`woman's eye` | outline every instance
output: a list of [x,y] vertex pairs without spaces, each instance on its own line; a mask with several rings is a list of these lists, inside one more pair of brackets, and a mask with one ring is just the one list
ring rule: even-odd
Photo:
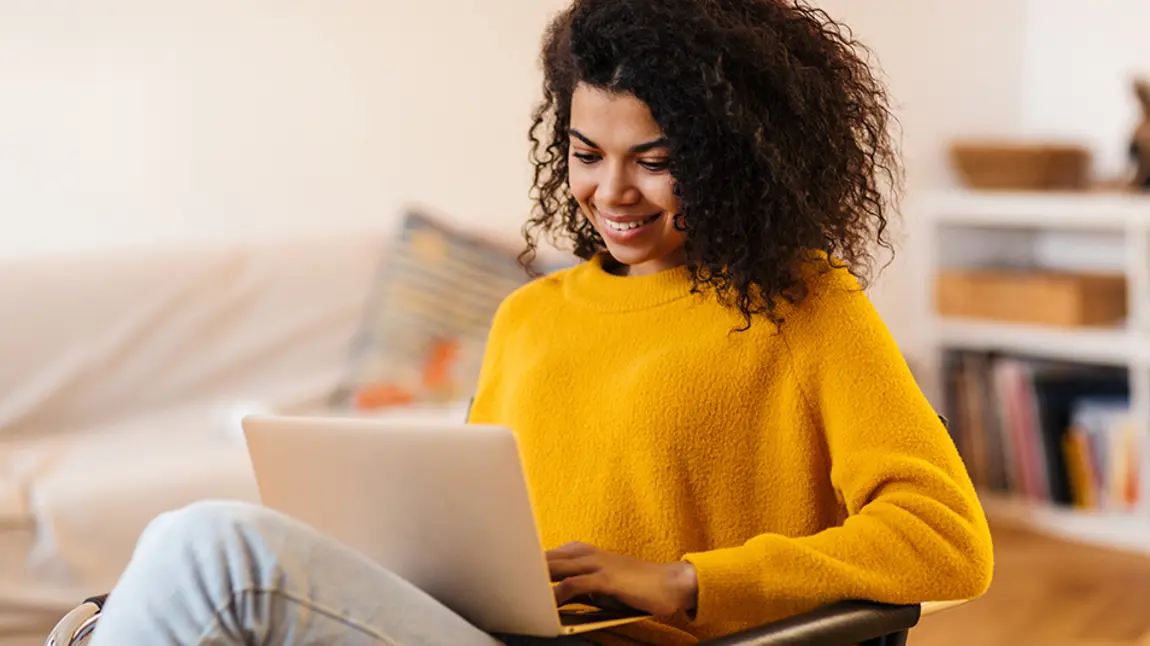
[[598,156],[593,154],[585,153],[579,153],[577,152],[572,155],[580,161],[585,164],[593,163],[598,160]]
[[668,160],[653,160],[649,161],[643,161],[639,163],[648,170],[657,172],[666,170],[669,168],[669,164]]

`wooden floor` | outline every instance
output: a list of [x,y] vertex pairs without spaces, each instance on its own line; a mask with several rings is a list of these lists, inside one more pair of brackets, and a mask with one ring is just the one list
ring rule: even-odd
[[1012,526],[996,525],[993,530],[996,546],[996,574],[990,590],[985,596],[966,605],[926,618],[910,633],[909,646],[1150,646],[1150,558],[1067,543],[1030,533]]

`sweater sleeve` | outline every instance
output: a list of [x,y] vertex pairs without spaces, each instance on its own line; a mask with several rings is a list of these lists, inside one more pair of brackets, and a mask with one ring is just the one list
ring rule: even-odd
[[761,534],[738,546],[683,556],[696,567],[700,587],[695,622],[759,622],[782,608],[795,612],[842,599],[861,599],[892,603],[956,600],[979,596],[989,587],[993,566],[991,535],[970,478],[950,436],[915,381],[892,336],[857,283],[841,270],[818,279],[810,299],[790,314],[782,327],[799,383],[813,419],[824,435],[832,466],[829,477],[848,515],[840,525],[806,537]]

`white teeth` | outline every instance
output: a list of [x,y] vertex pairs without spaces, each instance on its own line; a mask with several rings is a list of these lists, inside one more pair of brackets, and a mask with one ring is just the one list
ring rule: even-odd
[[608,226],[613,229],[617,231],[625,231],[637,228],[642,225],[639,223],[624,223],[611,221],[607,221]]
[[605,222],[608,227],[614,230],[622,232],[641,227],[651,222],[656,216],[642,221],[626,223],[624,222],[618,222],[605,219]]

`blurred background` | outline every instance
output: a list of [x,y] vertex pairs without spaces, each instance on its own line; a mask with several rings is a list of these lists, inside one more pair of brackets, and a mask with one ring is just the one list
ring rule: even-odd
[[[520,226],[530,206],[526,129],[541,84],[537,58],[542,29],[562,0],[450,0],[444,3],[280,0],[0,0],[0,645],[40,643],[54,620],[85,596],[109,590],[144,524],[157,513],[199,498],[255,496],[236,420],[250,411],[321,412],[412,419],[462,419],[487,325],[498,300],[523,279],[513,270]],[[1150,644],[1150,622],[1139,602],[1150,589],[1150,513],[1142,471],[1150,426],[1150,210],[1150,124],[1134,83],[1150,76],[1150,4],[1143,0],[822,0],[817,3],[872,49],[895,101],[907,174],[896,256],[870,291],[931,401],[944,413],[994,520],[999,572],[987,597],[924,622],[910,637],[914,644]],[[572,262],[558,250],[543,254],[544,272]]]

